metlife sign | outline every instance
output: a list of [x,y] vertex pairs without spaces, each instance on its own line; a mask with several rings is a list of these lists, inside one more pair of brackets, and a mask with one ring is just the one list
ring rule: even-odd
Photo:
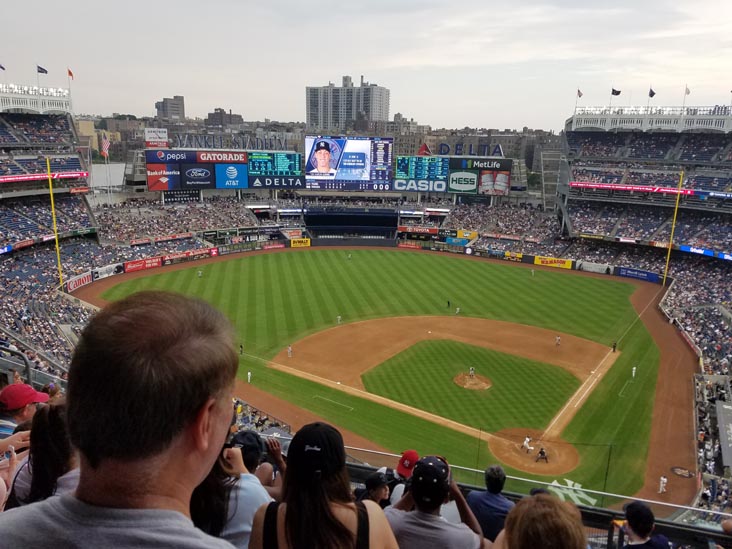
[[296,188],[305,189],[305,180],[304,176],[284,176],[280,177],[268,176],[249,176],[248,180],[249,188]]
[[512,159],[485,157],[487,158],[463,157],[451,157],[449,161],[449,166],[451,171],[462,170],[482,170],[505,171],[511,171],[512,167]]
[[394,190],[398,191],[415,192],[447,192],[447,181],[428,180],[396,179],[394,181]]
[[215,174],[216,188],[221,189],[241,189],[248,188],[248,172],[246,164],[215,164]]
[[478,173],[471,171],[451,171],[449,176],[448,185],[448,192],[466,194],[476,194],[478,185]]

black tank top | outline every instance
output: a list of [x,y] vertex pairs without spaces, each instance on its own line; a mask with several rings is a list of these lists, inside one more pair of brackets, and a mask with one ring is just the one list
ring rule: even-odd
[[[272,502],[267,506],[263,527],[263,549],[278,549],[277,518],[278,502]],[[369,524],[368,513],[363,502],[356,502],[357,514],[357,528],[355,549],[369,549]]]

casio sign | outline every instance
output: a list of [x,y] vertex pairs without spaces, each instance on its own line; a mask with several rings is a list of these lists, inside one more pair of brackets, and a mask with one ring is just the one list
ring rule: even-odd
[[186,171],[186,176],[189,178],[201,179],[210,177],[211,174],[209,170],[201,168],[193,168]]
[[475,191],[477,188],[478,177],[476,173],[468,172],[450,172],[449,183],[449,190],[456,192],[468,192]]
[[443,181],[421,180],[408,180],[398,179],[394,181],[394,189],[400,191],[427,192],[446,192],[447,188],[447,184]]

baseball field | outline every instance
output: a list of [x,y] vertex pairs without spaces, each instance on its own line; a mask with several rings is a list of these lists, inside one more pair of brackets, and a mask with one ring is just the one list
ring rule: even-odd
[[[670,428],[667,424],[692,413],[690,399],[678,397],[690,386],[688,353],[675,346],[673,328],[663,326],[656,308],[660,286],[603,277],[449,255],[368,249],[346,250],[317,249],[232,257],[110,278],[84,289],[84,299],[101,304],[144,289],[167,289],[203,298],[222,310],[232,321],[243,349],[240,377],[252,372],[252,384],[239,383],[240,397],[295,425],[317,415],[374,447],[397,453],[407,448],[444,455],[453,464],[482,469],[488,462],[501,461],[510,474],[547,481],[568,479],[587,488],[625,494],[651,491],[658,473],[679,465],[693,469],[692,422]],[[549,464],[539,463],[520,449],[526,434],[549,450]],[[688,442],[685,447],[658,448],[653,440],[672,431]],[[679,482],[667,500],[686,500],[694,488]],[[657,390],[674,400],[656,399]],[[659,386],[679,382],[683,387]]]

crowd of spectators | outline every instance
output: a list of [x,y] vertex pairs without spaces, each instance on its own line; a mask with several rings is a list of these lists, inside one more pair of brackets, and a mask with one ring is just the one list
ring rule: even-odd
[[442,228],[451,229],[467,229],[485,233],[497,234],[521,238],[535,238],[544,239],[551,235],[555,234],[558,229],[555,216],[544,213],[540,208],[527,204],[516,205],[512,204],[489,205],[485,204],[458,204],[453,209],[442,224]]
[[[0,246],[5,244],[38,237],[45,235],[53,234],[53,224],[50,199],[44,196],[27,199],[7,200],[0,202]],[[86,206],[83,199],[72,196],[62,197],[58,196],[54,201],[56,212],[56,222],[59,233],[91,227],[92,223]]]
[[94,215],[99,228],[100,237],[105,241],[125,242],[133,239],[216,229],[254,226],[258,225],[257,219],[251,211],[235,198],[213,196],[204,202],[164,205],[152,200],[137,199],[129,200],[122,204],[102,206],[94,209]]
[[594,132],[567,132],[567,139],[570,150],[575,152],[578,156],[587,157],[610,157],[617,156],[619,149],[624,146],[627,138],[626,134],[616,133]]
[[2,113],[0,117],[0,124],[15,140],[5,141],[12,142],[35,144],[49,144],[72,143],[73,137],[68,116],[64,115],[40,115],[9,113]]

